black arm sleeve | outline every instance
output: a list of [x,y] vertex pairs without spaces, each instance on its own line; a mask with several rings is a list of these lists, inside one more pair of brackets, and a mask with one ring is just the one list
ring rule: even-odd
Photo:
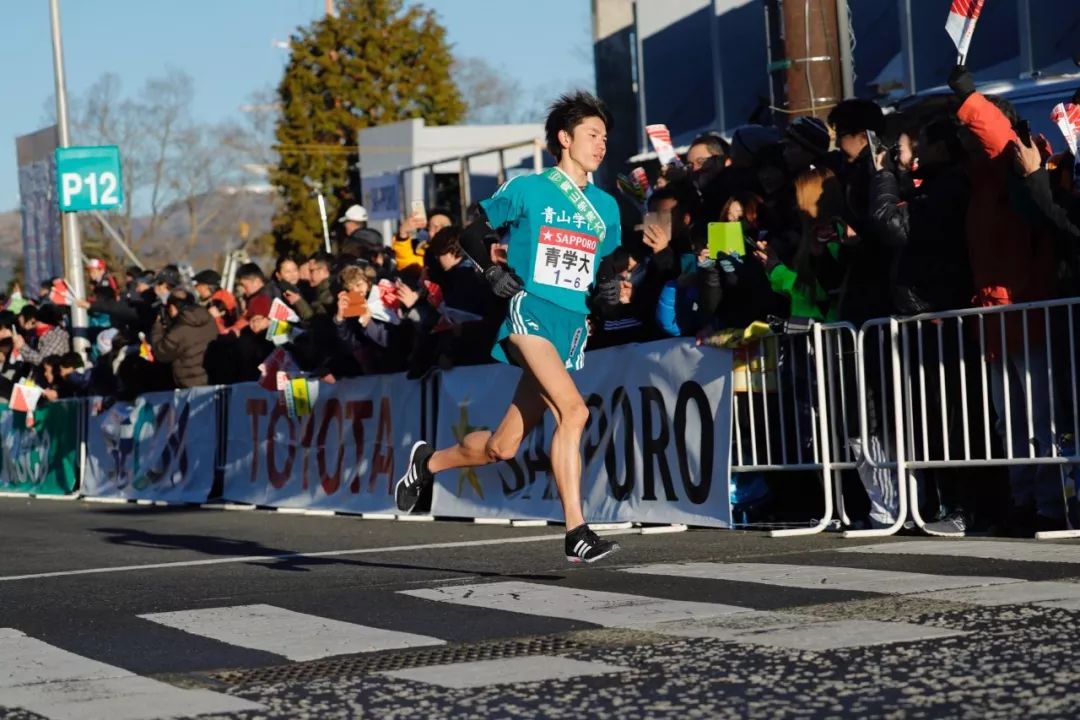
[[902,246],[907,244],[910,236],[910,231],[908,207],[900,201],[898,180],[894,174],[885,170],[876,173],[871,181],[870,204],[870,213],[873,223],[884,243],[891,246]]
[[495,233],[480,209],[481,216],[462,231],[459,242],[463,251],[482,272],[493,265],[488,246],[488,241]]
[[1021,180],[1022,196],[1024,201],[1017,203],[1021,207],[1017,208],[1034,223],[1052,230],[1061,237],[1080,242],[1080,229],[1071,222],[1067,210],[1055,202],[1050,183],[1049,173],[1043,168]]

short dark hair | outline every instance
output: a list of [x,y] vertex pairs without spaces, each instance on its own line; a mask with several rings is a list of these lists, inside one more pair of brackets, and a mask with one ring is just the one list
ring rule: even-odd
[[1009,100],[997,95],[987,95],[986,99],[998,109],[1009,121],[1011,126],[1015,129],[1018,125],[1021,119],[1015,107]]
[[459,240],[462,230],[460,226],[452,225],[442,229],[436,233],[430,242],[426,251],[436,258],[446,254],[451,254],[456,257],[460,257],[464,254]]
[[705,146],[710,155],[725,157],[729,154],[730,148],[730,144],[717,133],[713,132],[708,132],[697,137],[690,143],[689,147],[693,147],[699,145]]
[[167,301],[167,305],[177,307],[177,309],[182,309],[196,304],[195,300],[191,293],[183,289],[178,288],[171,291],[168,296]]
[[834,128],[837,136],[857,134],[869,130],[879,135],[885,131],[885,117],[880,107],[872,101],[863,99],[849,99],[840,102],[829,113],[827,119],[828,124]]
[[605,104],[598,98],[584,91],[578,91],[574,93],[561,95],[551,106],[545,125],[546,143],[548,150],[557,162],[561,157],[562,147],[558,137],[560,131],[565,131],[572,135],[574,129],[589,117],[601,118],[609,132],[613,124],[611,115]]
[[257,278],[265,282],[266,278],[260,267],[255,263],[248,262],[239,267],[236,273],[236,279],[240,280],[252,278]]
[[674,199],[677,204],[678,212],[690,214],[692,218],[696,218],[701,204],[699,196],[691,182],[686,178],[682,178],[676,181],[656,190],[650,195],[647,205],[649,210],[653,210],[661,200]]
[[26,321],[38,319],[38,309],[35,305],[27,304],[19,311],[19,317]]
[[82,369],[84,366],[83,357],[76,352],[69,352],[60,356],[59,361],[60,368],[77,369],[75,370]]
[[324,266],[329,271],[334,265],[335,260],[333,255],[324,251],[318,251],[310,256],[309,261],[314,264],[318,264]]
[[453,216],[450,211],[446,208],[440,207],[434,207],[427,210],[427,216],[429,219],[437,215],[441,215],[446,217],[452,221],[453,220]]
[[285,254],[278,257],[276,261],[274,270],[275,274],[280,273],[282,266],[287,262],[292,262],[298,266],[302,263],[302,260],[291,254]]

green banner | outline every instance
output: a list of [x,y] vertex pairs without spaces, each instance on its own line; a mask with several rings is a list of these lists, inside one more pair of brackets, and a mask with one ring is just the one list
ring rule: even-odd
[[10,410],[6,405],[0,405],[0,492],[16,492],[46,495],[62,495],[74,492],[77,484],[79,455],[78,432],[81,403],[76,400],[43,404],[33,412],[33,424],[27,428],[27,414]]

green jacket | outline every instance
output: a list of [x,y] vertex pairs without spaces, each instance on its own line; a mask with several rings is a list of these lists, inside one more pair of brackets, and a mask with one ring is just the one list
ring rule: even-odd
[[[836,303],[819,284],[815,282],[815,293],[813,298],[799,286],[796,271],[781,263],[770,271],[769,276],[770,283],[773,290],[790,298],[791,304],[790,317],[806,317],[822,322],[834,322],[838,319]],[[830,242],[826,248],[835,259],[839,254],[839,244]]]

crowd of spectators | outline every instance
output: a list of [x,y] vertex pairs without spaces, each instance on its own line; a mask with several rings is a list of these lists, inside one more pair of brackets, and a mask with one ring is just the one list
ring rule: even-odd
[[[673,336],[704,336],[714,331],[791,317],[859,324],[872,318],[1079,296],[1080,196],[1074,190],[1074,161],[1069,152],[1054,154],[1046,137],[1033,138],[1007,101],[977,93],[971,74],[959,66],[948,80],[954,96],[914,112],[888,115],[871,100],[847,100],[830,109],[827,119],[800,117],[783,128],[748,124],[735,130],[729,142],[717,132],[694,139],[683,162],[658,169],[644,209],[622,196],[625,240],[609,261],[634,288],[631,301],[590,320],[589,350]],[[0,394],[22,376],[31,376],[51,398],[90,394],[129,398],[148,391],[257,380],[260,365],[276,347],[268,337],[273,301],[280,300],[298,316],[283,344],[303,371],[324,379],[403,371],[417,378],[432,369],[487,362],[507,302],[496,297],[458,241],[462,231],[449,212],[431,209],[424,220],[404,219],[392,239],[367,226],[364,208],[353,205],[339,221],[338,253],[279,257],[270,273],[252,263],[238,268],[235,288],[225,288],[217,271],[205,270],[185,279],[174,265],[152,273],[129,267],[124,283],[116,283],[100,261],[90,262],[88,309],[93,337],[87,364],[72,349],[63,306],[48,302],[49,286],[35,302],[13,294],[0,318]],[[740,222],[745,236],[745,252],[709,255],[707,226],[713,222]],[[495,236],[486,248],[495,262],[506,258]],[[1013,486],[1014,505],[1030,502]],[[661,220],[642,224],[642,210]]]

